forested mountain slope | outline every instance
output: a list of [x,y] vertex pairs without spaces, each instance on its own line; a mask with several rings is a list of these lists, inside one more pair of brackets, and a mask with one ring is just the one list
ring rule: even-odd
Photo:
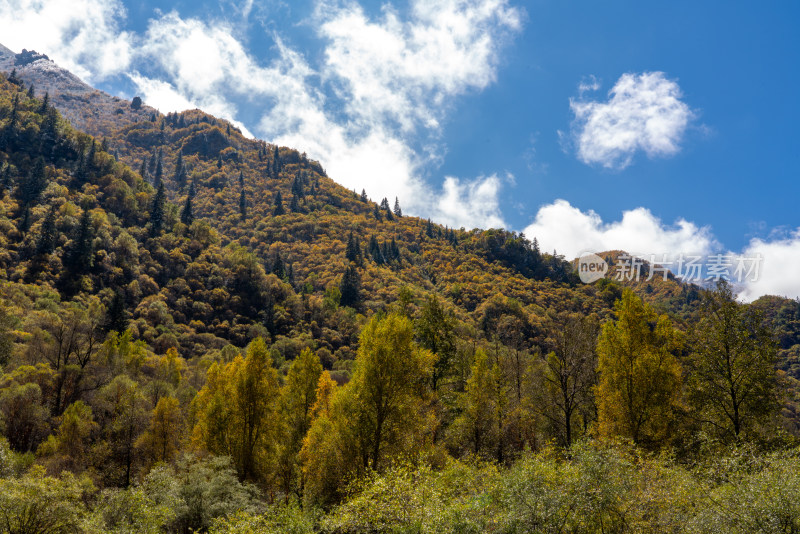
[[[292,518],[313,529],[340,532],[388,531],[405,522],[425,524],[428,531],[525,531],[542,524],[538,516],[518,520],[529,507],[515,497],[545,491],[575,531],[589,531],[584,516],[625,525],[674,520],[671,513],[724,525],[723,513],[696,514],[710,487],[719,503],[739,497],[725,486],[735,479],[763,488],[748,467],[727,466],[728,481],[651,459],[647,454],[671,451],[677,462],[715,472],[714,459],[729,447],[787,450],[798,422],[789,380],[774,369],[797,373],[798,303],[767,297],[750,306],[738,305],[725,285],[710,292],[669,279],[582,284],[565,258],[540,251],[535,241],[505,230],[452,229],[401,213],[402,198],[377,201],[337,185],[317,162],[292,149],[245,138],[233,125],[197,110],[165,115],[97,92],[34,53],[12,55],[0,49],[0,68],[18,67],[13,77],[0,76],[0,418],[7,443],[0,440],[0,512],[26,517],[14,504],[22,493],[73,507],[41,509],[71,518],[67,531],[271,531]],[[746,364],[738,364],[732,416],[714,381],[718,342],[732,335]],[[788,456],[763,460],[770,481],[794,482],[779,472],[797,461]],[[431,518],[405,515],[392,498],[434,500],[413,509],[437,509]],[[579,500],[588,488],[615,478],[601,504]],[[277,511],[285,516],[257,516],[271,504],[296,502]],[[665,490],[682,479],[682,500]]]

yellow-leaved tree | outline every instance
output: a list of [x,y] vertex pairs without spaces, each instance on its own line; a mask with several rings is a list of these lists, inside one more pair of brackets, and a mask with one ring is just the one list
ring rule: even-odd
[[[413,340],[412,322],[404,316],[395,313],[385,316],[375,315],[362,330],[353,378],[345,387],[332,388],[322,380],[317,391],[317,408],[313,411],[315,417],[301,452],[304,463],[303,469],[307,479],[307,502],[330,503],[340,496],[340,490],[332,486],[327,466],[334,466],[340,486],[369,470],[380,470],[392,459],[402,455],[414,455],[421,448],[426,420],[421,408],[429,387],[435,357],[431,352],[416,345]],[[327,394],[333,388],[333,399],[328,401]]]
[[263,479],[268,473],[269,466],[272,460],[276,434],[279,425],[277,415],[279,389],[277,372],[274,368],[264,339],[259,337],[249,344],[244,358],[240,355],[225,365],[215,364],[209,368],[206,385],[200,390],[194,401],[195,405],[196,422],[193,432],[193,440],[196,445],[214,454],[229,455],[233,460],[240,478],[254,480]]
[[660,315],[627,288],[615,305],[616,320],[610,320],[604,324],[597,346],[599,381],[596,390],[599,435],[603,437],[624,436],[643,446],[657,446],[667,439],[674,422],[676,408],[680,405],[681,381],[681,367],[676,357],[683,345],[683,337],[666,315]]

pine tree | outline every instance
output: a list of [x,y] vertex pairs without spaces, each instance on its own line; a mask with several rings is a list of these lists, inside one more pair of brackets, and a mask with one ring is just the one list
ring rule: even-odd
[[143,180],[147,181],[148,175],[147,162],[147,158],[143,159],[140,168],[139,173]]
[[36,247],[36,255],[43,256],[50,254],[54,249],[57,236],[55,210],[55,206],[51,205],[39,231]]
[[65,258],[65,266],[70,275],[77,275],[85,273],[92,266],[93,246],[93,233],[91,225],[91,218],[88,206],[84,206],[83,212],[80,219],[79,224],[73,236],[72,242],[67,251]]
[[277,144],[273,152],[273,163],[272,167],[273,175],[273,179],[278,179],[282,164],[281,163],[280,155]]
[[273,264],[272,273],[276,275],[279,278],[283,279],[286,275],[286,271],[284,263],[281,257],[280,252],[277,252],[275,261]]
[[345,253],[346,259],[357,264],[357,265],[361,265],[363,261],[359,239],[355,237],[351,231],[348,236],[348,240]]
[[30,100],[31,99],[35,98],[35,88],[33,83],[32,82],[28,89],[27,96]]
[[163,166],[161,150],[159,148],[154,177],[154,186],[161,187],[163,182]]
[[244,178],[243,172],[244,171],[240,170],[238,180],[240,188],[244,188],[245,183]]
[[399,202],[398,198],[396,197],[394,205],[394,209],[393,212],[395,216],[399,218],[402,217],[402,211]]
[[150,214],[150,233],[151,237],[157,236],[161,231],[163,226],[164,220],[165,195],[163,181],[158,186],[158,188],[153,198]]
[[189,195],[187,195],[185,203],[180,215],[180,219],[183,224],[190,226],[194,220],[194,217],[192,207],[192,197]]
[[365,189],[362,189],[360,200],[365,203],[369,202],[368,201],[368,197],[366,193]]
[[290,211],[294,213],[297,213],[301,211],[298,196],[294,193],[290,201]]
[[176,161],[174,174],[173,175],[173,180],[179,190],[183,189],[186,183],[186,174],[183,163],[182,151],[179,151]]
[[273,215],[278,216],[283,215],[285,212],[282,201],[282,196],[279,190],[275,196],[274,202],[274,206]]
[[291,190],[294,195],[300,198],[304,198],[304,194],[302,178],[298,175],[292,180]]
[[120,333],[124,332],[128,324],[128,318],[124,296],[120,290],[115,291],[111,302],[107,310],[103,327],[106,332],[114,331]]
[[22,205],[26,207],[35,203],[41,193],[47,187],[47,180],[44,161],[43,157],[39,157],[30,172],[19,184],[17,188],[17,197]]
[[357,307],[361,300],[361,277],[354,263],[350,263],[343,274],[339,287],[341,295],[340,304],[343,306]]
[[240,193],[239,204],[239,210],[242,222],[247,218],[247,201],[245,189],[241,189]]
[[40,106],[39,110],[39,114],[43,114],[42,115],[46,114],[49,108],[49,94],[50,93],[46,92],[42,100],[41,106]]

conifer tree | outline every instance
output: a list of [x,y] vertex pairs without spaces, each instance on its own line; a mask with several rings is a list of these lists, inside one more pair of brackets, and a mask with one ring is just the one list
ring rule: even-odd
[[239,202],[239,209],[241,220],[244,221],[247,217],[247,201],[245,189],[241,189],[240,193]]
[[365,190],[363,188],[360,196],[360,200],[365,203],[369,202],[368,201],[368,197]]
[[26,207],[35,203],[38,199],[42,191],[46,188],[47,182],[45,166],[43,157],[39,157],[30,172],[21,182],[17,188],[17,197],[22,205]]
[[183,163],[182,151],[179,151],[176,160],[175,168],[173,176],[173,180],[179,190],[183,189],[186,183],[186,175]]
[[150,213],[150,233],[151,237],[158,236],[162,229],[164,221],[165,195],[163,181],[158,186],[158,188],[153,198]]
[[49,108],[49,94],[50,93],[46,92],[42,100],[42,102],[39,109],[39,114],[43,115],[47,113]]
[[350,263],[346,269],[342,277],[339,288],[341,295],[340,304],[343,306],[356,307],[360,304],[361,298],[361,277],[354,263]]
[[355,237],[351,231],[348,236],[348,240],[345,253],[346,259],[357,264],[357,265],[361,265],[363,261],[359,239]]
[[51,205],[39,231],[36,247],[36,255],[43,256],[50,254],[54,249],[57,236],[55,213],[55,206]]
[[290,201],[290,211],[294,213],[297,213],[301,211],[298,196],[294,193]]
[[93,236],[90,213],[88,207],[85,205],[77,228],[73,236],[72,242],[66,254],[65,261],[65,266],[70,274],[76,275],[85,273],[92,265],[93,245],[92,246]]
[[193,211],[192,206],[192,197],[188,194],[180,215],[180,219],[183,224],[190,226],[194,219]]
[[395,216],[399,218],[402,217],[402,211],[399,202],[398,198],[396,197],[394,205],[394,209],[393,211]]
[[278,216],[283,215],[285,212],[282,201],[282,196],[279,190],[275,196],[274,202],[274,206],[273,215]]
[[281,257],[280,252],[277,252],[275,261],[273,264],[272,273],[276,275],[277,277],[282,279],[286,277],[286,271],[284,263]]

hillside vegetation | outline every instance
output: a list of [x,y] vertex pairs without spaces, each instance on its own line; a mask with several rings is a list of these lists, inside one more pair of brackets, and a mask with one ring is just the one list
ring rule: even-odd
[[233,125],[196,110],[164,116],[153,112],[114,122],[115,111],[84,120],[83,126],[97,137],[72,129],[48,98],[15,76],[0,78],[0,360],[0,526],[10,532],[655,532],[790,532],[800,527],[796,444],[797,302],[774,298],[740,305],[725,283],[709,291],[668,279],[581,284],[565,258],[540,251],[535,241],[506,230],[452,229],[402,213],[401,199],[374,200],[335,184],[319,163],[294,150],[244,138]]

